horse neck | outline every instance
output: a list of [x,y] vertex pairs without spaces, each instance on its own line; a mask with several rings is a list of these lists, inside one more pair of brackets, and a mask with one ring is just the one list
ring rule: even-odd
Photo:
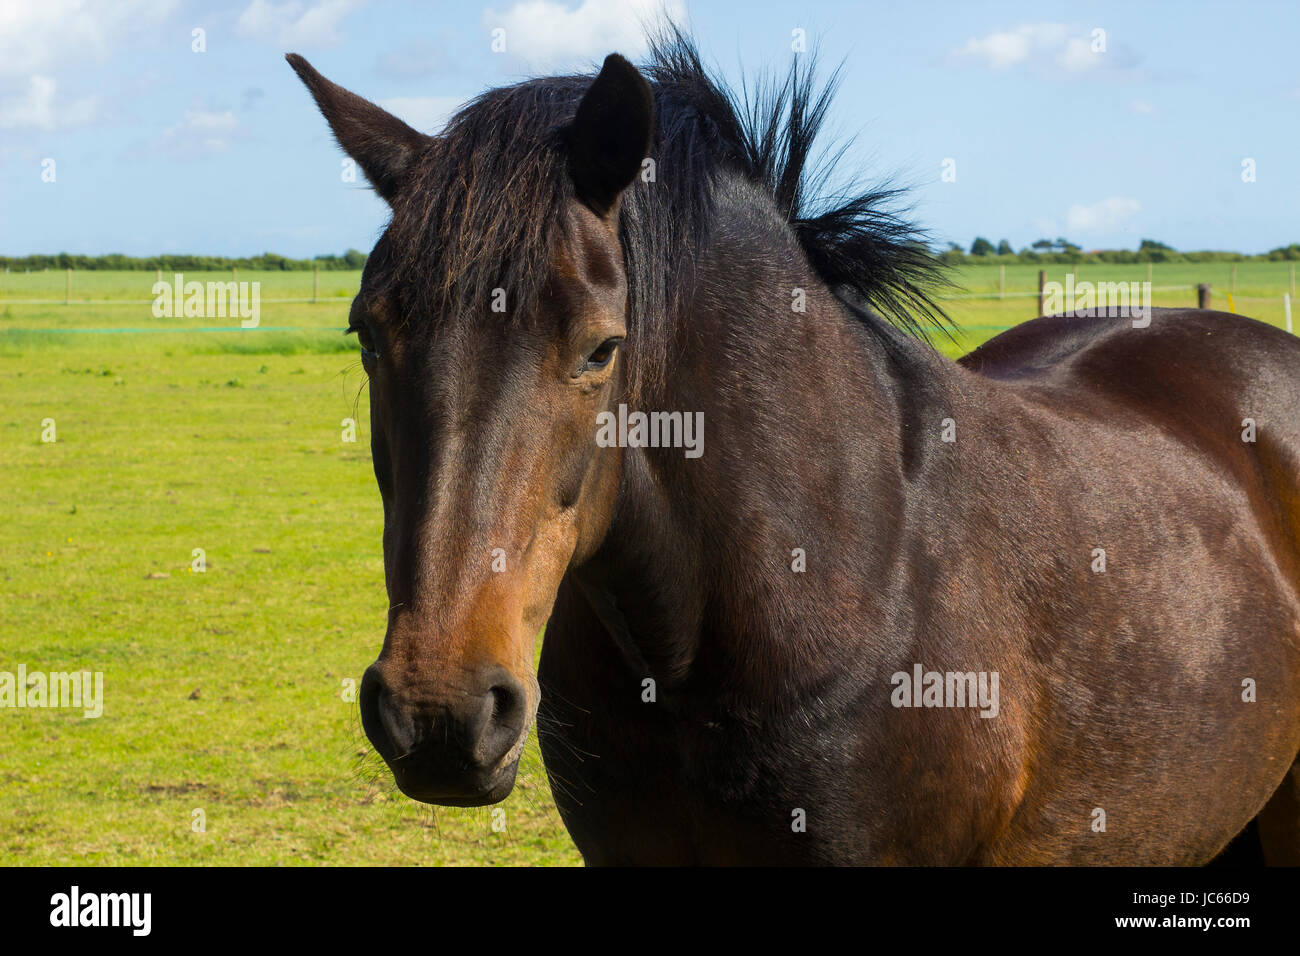
[[693,299],[685,309],[666,377],[644,393],[645,411],[703,412],[703,454],[691,460],[679,449],[626,449],[620,502],[604,546],[581,574],[582,581],[612,597],[626,627],[621,640],[634,642],[640,665],[658,681],[709,689],[724,684],[743,696],[806,688],[831,678],[845,661],[830,645],[846,620],[866,635],[888,628],[889,607],[877,598],[897,576],[896,545],[904,503],[909,425],[932,400],[945,363],[917,341],[855,317],[812,271],[789,227],[750,187],[723,181],[716,200],[716,222],[699,260]]

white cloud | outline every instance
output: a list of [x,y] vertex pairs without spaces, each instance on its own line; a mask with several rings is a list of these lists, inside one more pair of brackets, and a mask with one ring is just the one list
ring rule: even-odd
[[1037,52],[1061,45],[1068,37],[1068,30],[1061,24],[1023,24],[1014,30],[994,32],[979,38],[972,38],[956,51],[958,55],[982,61],[989,69],[1003,70],[1027,61]]
[[1064,47],[1056,54],[1055,59],[1058,65],[1068,72],[1084,72],[1096,69],[1103,63],[1104,52],[1094,51],[1091,39],[1077,36],[1072,36],[1066,40]]
[[34,128],[48,131],[90,123],[99,111],[100,99],[94,95],[69,97],[61,88],[58,71],[105,61],[133,34],[156,28],[176,6],[175,0],[117,0],[108,3],[85,0],[0,0],[0,128]]
[[1130,102],[1128,106],[1129,111],[1135,114],[1146,116],[1154,115],[1157,111],[1155,106],[1151,102],[1143,100],[1137,99]]
[[1022,24],[1011,30],[993,32],[981,37],[973,37],[952,53],[959,59],[977,62],[994,71],[1004,71],[1017,67],[1077,74],[1108,68],[1129,68],[1135,59],[1126,49],[1108,53],[1104,43],[1100,51],[1094,51],[1094,29],[1082,29],[1059,23]]
[[994,33],[982,38],[970,38],[963,47],[956,51],[959,55],[983,60],[990,69],[1003,70],[1028,59],[1031,49],[1030,38],[1022,33]]
[[85,124],[93,119],[98,101],[93,97],[87,97],[68,102],[58,99],[58,87],[56,81],[44,75],[36,74],[29,78],[25,89],[13,93],[0,96],[0,128],[35,127],[46,131]]
[[609,53],[618,52],[633,58],[646,51],[646,31],[666,18],[682,23],[685,19],[685,0],[585,0],[576,8],[554,0],[521,0],[502,14],[490,9],[482,15],[486,29],[505,28],[506,54],[535,66],[552,65],[590,59],[599,60]]
[[453,113],[465,101],[451,97],[397,97],[379,100],[377,104],[398,117],[417,130],[426,133],[439,133]]
[[110,2],[86,0],[0,0],[0,74],[23,75],[49,71],[56,64],[104,60],[127,34],[152,29],[174,9],[177,0],[114,0]]
[[342,39],[338,27],[344,19],[362,5],[363,0],[317,0],[313,3],[307,3],[302,0],[287,0],[277,3],[266,0],[253,0],[236,21],[235,29],[239,35],[264,40],[288,47],[316,47],[336,45]]
[[1112,197],[1090,204],[1074,204],[1069,208],[1066,218],[1066,226],[1069,231],[1082,233],[1095,232],[1112,232],[1122,228],[1140,211],[1140,204],[1136,199],[1124,197]]
[[186,158],[198,158],[228,151],[233,141],[243,136],[243,130],[233,110],[211,111],[200,109],[190,109],[185,112],[181,121],[168,129],[149,145],[152,151],[170,153]]

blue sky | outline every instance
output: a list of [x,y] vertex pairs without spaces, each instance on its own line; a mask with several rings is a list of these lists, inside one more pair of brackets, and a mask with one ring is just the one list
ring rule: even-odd
[[[940,240],[968,245],[977,234],[1023,247],[1037,238],[1064,236],[1086,248],[1134,247],[1145,236],[1185,249],[1265,250],[1300,239],[1300,63],[1295,53],[1300,3],[827,2],[668,0],[667,9],[693,30],[704,54],[726,77],[789,63],[793,30],[820,44],[824,66],[846,61],[831,131],[855,138],[845,168],[871,179],[894,174],[915,186],[916,217]],[[481,90],[530,75],[596,64],[607,52],[643,53],[638,22],[663,6],[662,0],[501,0],[423,3],[368,0],[243,0],[209,3],[169,0],[0,0],[0,254],[189,252],[240,256],[269,250],[296,257],[370,248],[385,223],[386,208],[363,184],[342,182],[339,153],[306,92],[281,57],[299,51],[329,78],[389,107],[418,128],[433,132],[454,106]],[[494,28],[505,29],[506,52],[491,50]],[[203,30],[204,52],[193,52],[195,28]],[[1242,181],[1245,160],[1254,162],[1254,182]],[[41,180],[52,158],[54,182]]]

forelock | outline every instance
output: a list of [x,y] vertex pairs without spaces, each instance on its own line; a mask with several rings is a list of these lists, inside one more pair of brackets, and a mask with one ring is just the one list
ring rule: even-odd
[[[531,81],[485,93],[462,109],[419,159],[406,187],[394,203],[393,217],[385,237],[388,248],[382,283],[385,292],[398,301],[408,321],[437,321],[449,315],[512,320],[532,312],[547,276],[550,251],[564,225],[566,207],[574,198],[559,131],[571,120],[589,78],[562,77]],[[503,294],[505,312],[492,310]]]

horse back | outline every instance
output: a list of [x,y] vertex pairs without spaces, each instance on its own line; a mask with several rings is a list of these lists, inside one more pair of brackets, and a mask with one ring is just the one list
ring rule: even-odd
[[963,357],[958,363],[983,378],[1001,382],[1050,415],[1099,414],[1111,423],[1142,422],[1177,438],[1191,451],[1220,462],[1241,485],[1262,493],[1251,497],[1290,550],[1300,550],[1300,337],[1245,316],[1206,310],[1152,309],[1149,323],[1094,313],[1044,317],[1017,326]]

